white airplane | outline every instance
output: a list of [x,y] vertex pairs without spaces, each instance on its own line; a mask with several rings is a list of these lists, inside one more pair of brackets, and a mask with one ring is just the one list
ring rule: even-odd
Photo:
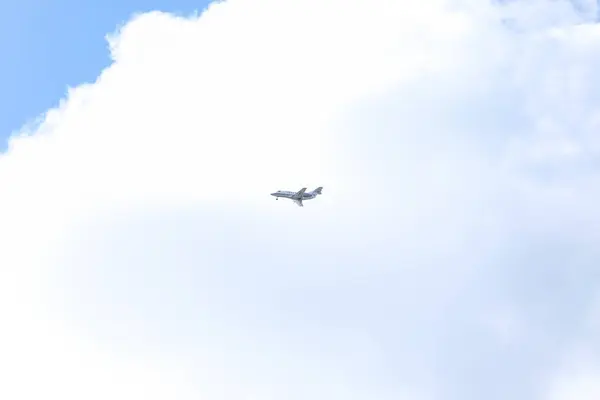
[[291,199],[295,202],[298,206],[303,207],[302,201],[305,200],[314,199],[318,195],[322,194],[323,187],[319,187],[312,191],[313,192],[305,193],[307,188],[302,188],[299,192],[283,191],[280,190],[270,194],[276,197],[276,201],[280,197]]

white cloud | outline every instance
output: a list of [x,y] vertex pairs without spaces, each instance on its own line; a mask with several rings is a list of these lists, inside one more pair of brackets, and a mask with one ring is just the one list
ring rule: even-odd
[[[24,137],[12,138],[8,152],[0,157],[1,312],[5,328],[0,335],[0,372],[8,385],[0,385],[0,397],[18,399],[45,397],[138,399],[175,398],[383,398],[429,399],[530,398],[532,393],[570,398],[579,390],[562,355],[579,340],[577,323],[596,292],[598,200],[598,89],[600,29],[591,22],[596,11],[591,5],[544,1],[490,5],[477,2],[305,1],[229,1],[213,5],[197,19],[154,13],[138,16],[109,38],[114,63],[95,82],[72,89],[65,100]],[[300,209],[285,201],[274,202],[268,192],[324,185],[324,195]],[[480,317],[492,313],[489,322],[512,346],[507,347],[485,333]],[[593,371],[600,361],[592,356],[586,365]]]

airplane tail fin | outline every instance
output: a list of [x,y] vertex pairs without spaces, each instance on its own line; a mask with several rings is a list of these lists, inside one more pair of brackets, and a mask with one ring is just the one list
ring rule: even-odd
[[314,191],[313,189],[313,193],[315,193],[321,195],[322,193],[322,191],[323,187],[320,187],[316,188]]

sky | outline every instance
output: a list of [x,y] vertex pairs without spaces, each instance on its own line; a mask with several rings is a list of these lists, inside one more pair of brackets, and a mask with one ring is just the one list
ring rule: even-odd
[[110,62],[105,35],[114,31],[134,14],[156,10],[165,11],[183,15],[190,15],[205,8],[209,1],[175,0],[171,1],[155,0],[150,1],[134,0],[120,1],[110,5],[94,0],[56,0],[52,2],[25,0],[20,2],[3,2],[0,6],[0,48],[4,57],[0,67],[0,149],[5,150],[7,140],[10,134],[19,130],[25,123],[35,119],[46,110],[58,105],[58,100],[66,94],[67,88],[94,81],[99,71],[108,66]]
[[[59,50],[47,50],[61,72],[39,87],[30,82],[35,101],[19,101],[2,136],[11,138],[0,158],[0,377],[0,397],[21,400],[45,397],[67,399],[288,399],[501,400],[594,400],[600,397],[600,293],[599,204],[600,40],[596,2],[537,0],[487,3],[473,0],[429,0],[409,3],[380,0],[229,0],[213,4],[201,14],[171,13],[175,6],[130,17],[132,9],[109,15],[88,37],[95,60],[86,65]],[[269,192],[321,187],[323,194],[299,207],[284,198],[276,202]]]

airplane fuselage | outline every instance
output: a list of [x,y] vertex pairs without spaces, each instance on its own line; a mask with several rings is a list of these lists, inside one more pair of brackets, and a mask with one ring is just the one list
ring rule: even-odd
[[[278,191],[271,194],[271,195],[276,197],[277,198],[281,197],[286,198],[292,199],[296,193],[297,192],[285,191]],[[316,193],[304,193],[302,196],[302,200],[314,199],[317,195]]]
[[279,197],[287,198],[293,200],[298,206],[303,207],[303,200],[308,200],[316,198],[318,195],[322,194],[322,187],[319,187],[311,192],[306,193],[306,188],[302,188],[299,192],[288,191],[284,191],[280,190],[270,194],[276,198],[277,201]]

